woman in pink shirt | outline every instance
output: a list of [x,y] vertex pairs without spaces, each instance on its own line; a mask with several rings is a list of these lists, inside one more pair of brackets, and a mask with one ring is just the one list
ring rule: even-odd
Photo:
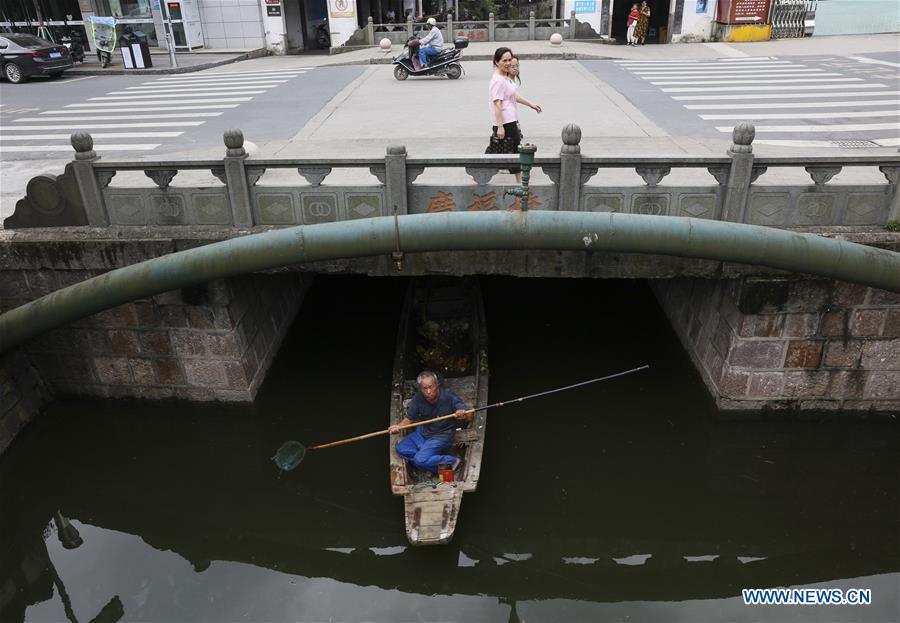
[[[489,86],[490,98],[490,109],[492,124],[492,139],[486,153],[506,153],[517,154],[521,138],[518,122],[517,104],[522,103],[539,113],[543,110],[539,105],[531,102],[517,94],[516,86],[510,74],[510,65],[514,57],[510,48],[502,47],[496,50],[493,59],[495,70]],[[520,171],[515,168],[509,170],[520,180]]]

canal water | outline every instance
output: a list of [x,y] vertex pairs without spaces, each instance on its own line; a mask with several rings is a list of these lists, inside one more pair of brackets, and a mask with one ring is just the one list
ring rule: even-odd
[[[252,408],[64,399],[26,429],[0,461],[0,621],[21,621],[140,621],[897,621],[900,582],[897,425],[888,421],[718,421],[703,386],[644,282],[483,278],[490,335],[492,403],[650,363],[650,371],[491,411],[480,488],[464,498],[456,536],[450,545],[412,549],[405,542],[402,499],[390,496],[384,437],[309,454],[299,468],[281,477],[269,457],[288,438],[310,445],[386,428],[393,346],[405,281],[398,278],[329,277],[316,280]],[[744,606],[740,589],[769,587],[870,588],[870,606]]]

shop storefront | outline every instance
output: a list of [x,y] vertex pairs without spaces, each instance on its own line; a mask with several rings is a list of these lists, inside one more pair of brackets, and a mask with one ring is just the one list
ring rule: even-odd
[[[645,40],[646,44],[668,43],[682,41],[701,41],[710,39],[716,0],[647,0],[650,15],[647,33]],[[580,24],[588,24],[589,28],[579,27],[578,38],[586,38],[592,36],[611,39],[623,45],[626,41],[628,15],[635,0],[565,0],[564,15],[569,15],[573,10]]]

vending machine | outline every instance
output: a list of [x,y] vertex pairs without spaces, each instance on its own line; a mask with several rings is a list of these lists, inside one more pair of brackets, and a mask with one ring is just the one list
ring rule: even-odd
[[204,44],[198,0],[167,0],[165,4],[165,26],[170,32],[176,49],[183,49],[192,50],[196,48],[202,48]]

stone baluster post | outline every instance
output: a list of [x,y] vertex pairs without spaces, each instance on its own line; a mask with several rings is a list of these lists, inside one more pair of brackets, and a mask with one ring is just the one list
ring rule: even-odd
[[529,40],[535,40],[535,15],[534,11],[530,11],[529,16],[529,24],[528,26],[529,30]]
[[447,37],[450,42],[452,42],[454,38],[453,30],[454,30],[453,14],[448,12],[447,19]]
[[74,132],[70,138],[71,143],[76,152],[72,167],[89,225],[93,227],[109,227],[109,220],[102,191],[92,164],[99,160],[100,156],[93,150],[93,138],[88,132]]
[[495,39],[495,18],[494,13],[489,13],[488,22],[488,40],[492,43]]
[[742,223],[750,192],[750,186],[754,178],[753,165],[754,157],[752,151],[752,142],[755,135],[755,128],[753,124],[746,122],[740,122],[733,128],[733,143],[727,153],[732,159],[724,194],[722,214],[722,220]]
[[369,45],[375,45],[375,39],[374,22],[372,16],[369,16],[367,23],[367,39]]
[[223,160],[226,180],[226,189],[232,214],[233,225],[237,227],[247,227],[253,225],[250,195],[250,186],[248,182],[245,164],[247,153],[243,147],[244,139],[242,131],[238,129],[231,129],[224,132],[224,142],[227,148],[226,155]]
[[569,124],[562,129],[562,138],[563,144],[560,151],[560,167],[558,187],[558,210],[575,211],[580,210],[581,175],[581,163],[582,159],[580,147],[581,131],[579,126],[575,124]]
[[576,14],[574,10],[570,11],[569,38],[570,40],[574,40],[576,35],[577,29],[577,23]]
[[408,213],[408,198],[407,169],[406,165],[407,153],[405,146],[399,145],[387,146],[385,161],[385,177],[384,181],[388,214],[404,215]]
[[413,18],[411,13],[407,18],[407,29],[408,39],[414,36]]
[[896,166],[881,166],[879,168],[887,180],[891,187],[891,200],[888,217],[887,221],[893,221],[900,220],[900,167]]

